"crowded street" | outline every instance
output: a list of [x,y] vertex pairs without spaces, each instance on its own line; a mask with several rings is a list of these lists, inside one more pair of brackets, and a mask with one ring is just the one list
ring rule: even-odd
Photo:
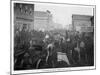
[[[59,33],[56,34],[52,33],[48,33],[40,31],[28,31],[28,29],[27,29],[25,24],[22,30],[22,31],[17,30],[15,31],[14,40],[14,68],[15,70],[26,69],[34,69],[49,68],[53,68],[70,67],[88,66],[92,66],[94,64],[93,61],[94,61],[93,56],[93,48],[94,50],[93,41],[93,33],[88,33],[88,37],[86,34],[87,33],[82,33],[74,32],[66,31],[66,36],[59,35],[61,34]],[[71,32],[72,34],[72,35],[70,34]],[[55,37],[56,35],[56,39]],[[49,35],[50,34],[52,35]]]

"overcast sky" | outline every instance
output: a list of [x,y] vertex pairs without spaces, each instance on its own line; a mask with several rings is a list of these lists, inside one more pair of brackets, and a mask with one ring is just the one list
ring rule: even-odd
[[41,3],[39,3],[37,4],[36,2],[35,7],[35,11],[44,11],[48,10],[51,11],[51,12],[53,16],[53,21],[56,23],[62,24],[63,28],[65,25],[72,24],[72,14],[88,15],[93,16],[93,7],[91,6],[81,6],[77,5],[79,6],[75,5],[71,5],[59,4],[51,4],[43,3],[45,4]]

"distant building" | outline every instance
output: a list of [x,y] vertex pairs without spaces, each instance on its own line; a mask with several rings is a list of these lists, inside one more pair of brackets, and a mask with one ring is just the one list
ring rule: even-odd
[[47,30],[51,30],[53,27],[52,15],[49,10],[45,11],[34,11],[34,4],[19,3],[15,3],[14,6],[14,24],[15,28],[14,26],[15,30],[19,28],[21,30],[24,25],[27,25],[27,28],[30,30],[34,30],[32,29],[37,30],[43,30],[43,31]]
[[[93,22],[91,22],[91,18],[94,16],[82,15],[72,15],[72,20],[73,30],[81,32],[93,32]],[[93,21],[93,20],[92,19],[92,21]]]
[[14,27],[16,31],[17,28],[22,29],[23,26],[26,25],[27,25],[27,27],[30,31],[33,27],[34,19],[34,4],[18,3],[14,3],[14,26],[16,27]]
[[70,25],[66,25],[66,30],[72,31],[73,29],[73,28],[72,24],[68,24]]
[[47,31],[52,29],[53,27],[52,14],[51,15],[50,11],[46,10],[48,11],[34,11],[34,29],[36,30],[40,30]]
[[95,16],[91,17],[91,26],[94,26],[94,17]]
[[63,29],[63,28],[62,24],[56,23],[54,21],[53,26],[54,24],[54,29]]
[[49,32],[53,33],[52,34],[56,35],[61,34],[59,35],[65,36],[66,34],[66,30],[64,29],[55,29]]

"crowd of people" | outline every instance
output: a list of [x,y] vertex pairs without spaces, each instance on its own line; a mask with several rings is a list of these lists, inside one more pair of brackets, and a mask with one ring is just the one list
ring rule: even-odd
[[[85,33],[74,32],[66,31],[66,35],[64,36],[63,36],[58,33],[58,35],[53,34],[51,35],[48,34],[48,33],[40,31],[36,31],[34,30],[30,31],[28,30],[26,25],[24,25],[22,29],[23,30],[20,30],[16,29],[14,33],[14,70],[22,70],[35,69],[52,68],[73,67],[89,66],[93,66],[94,64],[94,41],[93,32],[87,33],[89,34]],[[56,38],[54,37],[57,36]],[[74,34],[71,34],[72,33]]]

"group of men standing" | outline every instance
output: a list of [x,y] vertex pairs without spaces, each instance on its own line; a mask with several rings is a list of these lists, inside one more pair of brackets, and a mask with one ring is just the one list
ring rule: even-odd
[[[53,38],[51,39],[53,40],[49,40],[52,38],[50,37],[46,35],[45,34],[44,39],[41,40],[43,42],[40,42],[40,40],[41,39],[33,40],[32,34],[33,35],[31,31],[28,31],[26,26],[25,24],[21,31],[17,31],[15,32],[14,41],[14,57],[15,57],[14,61],[15,65],[15,69],[19,69],[20,66],[22,70],[24,66],[26,68],[24,69],[37,68],[46,68],[46,67],[50,68],[65,67],[82,66],[92,66],[94,61],[93,56],[94,56],[93,52],[94,48],[93,41],[93,36],[92,38],[90,37],[85,37],[82,33],[81,36],[77,35],[70,36],[66,35],[66,37],[61,38],[57,39]],[[37,44],[37,41],[39,41],[39,44]],[[34,58],[35,56],[35,60]],[[35,62],[37,63],[34,63]],[[34,66],[36,67],[33,67]]]

